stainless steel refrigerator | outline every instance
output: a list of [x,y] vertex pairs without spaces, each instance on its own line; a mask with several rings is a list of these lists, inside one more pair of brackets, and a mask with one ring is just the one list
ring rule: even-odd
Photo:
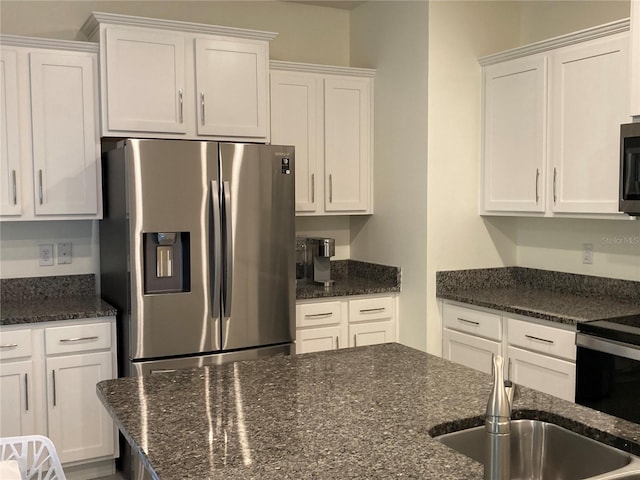
[[295,328],[294,147],[173,140],[127,139],[103,149],[104,187],[104,218],[100,223],[101,293],[103,298],[118,308],[119,375],[129,376],[292,352]]

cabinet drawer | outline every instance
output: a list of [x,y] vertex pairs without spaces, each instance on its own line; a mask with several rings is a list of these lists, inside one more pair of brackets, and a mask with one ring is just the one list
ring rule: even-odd
[[0,360],[24,357],[28,357],[32,355],[32,333],[30,329],[22,329],[22,330],[0,331]]
[[465,332],[474,335],[496,340],[501,340],[502,336],[501,317],[491,313],[457,306],[445,303],[443,309],[443,321],[444,327],[454,330]]
[[553,356],[575,361],[576,357],[575,335],[574,331],[566,330],[524,321],[508,318],[508,336],[510,345],[518,346],[528,350],[542,353]]
[[389,319],[393,316],[393,301],[392,297],[383,297],[379,298],[369,298],[349,301],[349,321],[350,323],[354,322]]
[[339,324],[341,319],[341,309],[340,302],[324,302],[320,303],[306,304],[296,306],[296,321],[297,327],[310,327]]
[[111,324],[107,322],[103,323],[89,324],[58,327],[53,327],[45,329],[45,350],[47,355],[76,352],[107,349],[111,349]]

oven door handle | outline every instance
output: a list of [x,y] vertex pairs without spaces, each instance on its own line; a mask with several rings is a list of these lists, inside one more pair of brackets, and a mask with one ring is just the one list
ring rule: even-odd
[[594,336],[578,333],[576,337],[576,344],[577,346],[610,354],[626,358],[640,361],[640,347],[630,344],[608,339],[604,340]]

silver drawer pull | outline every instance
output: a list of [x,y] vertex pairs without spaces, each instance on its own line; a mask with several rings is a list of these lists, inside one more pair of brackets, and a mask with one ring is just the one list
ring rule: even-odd
[[14,348],[18,347],[18,344],[14,343],[10,344],[4,344],[0,345],[0,348]]
[[457,320],[461,322],[476,326],[479,326],[480,324],[479,322],[473,321],[458,317]]
[[177,369],[153,369],[149,372],[152,374],[161,374],[172,373],[177,371]]
[[96,340],[100,338],[97,336],[89,336],[87,337],[78,337],[62,339],[59,340],[60,343],[64,343],[75,342],[83,341]]
[[360,308],[360,313],[374,313],[383,312],[387,309],[384,307],[378,307],[380,308],[361,309]]
[[535,341],[538,341],[543,342],[549,344],[554,344],[554,341],[538,337],[526,334],[525,333],[525,337]]
[[339,336],[336,336],[336,349],[340,349],[340,345]]
[[305,318],[324,318],[332,316],[334,314],[331,312],[326,312],[328,313],[309,314],[305,314]]

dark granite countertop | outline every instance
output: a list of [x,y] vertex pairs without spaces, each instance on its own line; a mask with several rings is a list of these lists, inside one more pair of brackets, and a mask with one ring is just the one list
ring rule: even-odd
[[0,280],[0,325],[12,325],[109,316],[116,316],[116,309],[95,295],[95,276],[91,274],[76,275],[4,279]]
[[358,295],[391,293],[400,292],[401,278],[400,268],[352,260],[338,260],[331,263],[331,278],[336,282],[328,288],[308,281],[298,281],[296,288],[296,300],[314,299]]
[[437,297],[516,314],[572,325],[581,322],[635,315],[640,315],[640,282],[515,267],[469,270],[437,272]]
[[112,316],[116,316],[116,309],[97,296],[68,296],[42,299],[27,301],[3,301],[0,310],[0,325],[9,325],[89,318]]
[[[480,479],[483,471],[481,465],[433,440],[430,436],[482,424],[491,382],[490,376],[398,344],[379,345],[221,365],[145,377],[110,380],[98,384],[99,395],[127,439],[139,454],[155,479],[365,479],[413,478]],[[640,426],[524,387],[520,387],[514,405],[513,417],[546,420],[640,455]]]

